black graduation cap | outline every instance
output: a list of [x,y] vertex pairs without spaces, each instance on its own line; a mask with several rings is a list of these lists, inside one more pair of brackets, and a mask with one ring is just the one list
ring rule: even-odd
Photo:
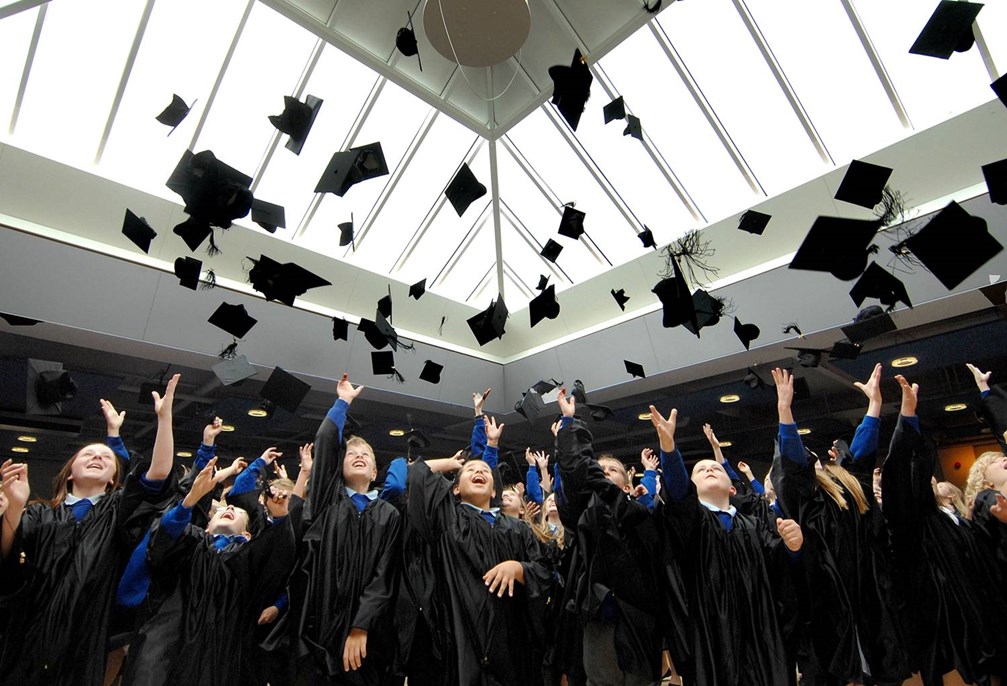
[[549,68],[548,72],[554,84],[552,102],[573,130],[576,131],[581,116],[584,110],[586,102],[590,96],[590,88],[593,78],[589,68],[579,49],[576,49],[570,66],[557,65]]
[[212,229],[209,223],[204,220],[189,217],[187,220],[175,226],[172,232],[181,237],[191,251],[195,251],[212,233]]
[[32,319],[8,313],[4,313],[0,312],[0,317],[11,326],[33,326],[41,322],[40,320]]
[[285,228],[285,212],[282,206],[270,203],[257,199],[253,199],[251,210],[252,220],[262,228],[270,233],[275,233],[277,228]]
[[495,339],[502,338],[505,332],[505,324],[509,313],[502,296],[494,300],[487,309],[468,319],[467,322],[481,347]]
[[282,133],[287,134],[289,138],[285,146],[289,150],[298,155],[301,151],[312,126],[318,114],[323,100],[309,94],[303,103],[291,96],[284,96],[284,111],[279,115],[272,115],[268,117],[272,125]]
[[909,307],[913,307],[904,283],[888,271],[872,261],[863,274],[850,291],[850,295],[854,303],[859,307],[868,298],[878,298],[886,308],[894,308],[895,304],[901,301]]
[[545,405],[539,393],[533,390],[530,390],[523,393],[521,399],[514,405],[514,410],[530,421],[534,420],[544,411]]
[[367,319],[362,318],[358,325],[358,330],[362,332],[369,344],[376,349],[380,350],[387,346],[391,345],[393,349],[397,349],[398,341],[397,332],[389,325],[387,321],[380,313],[376,313],[376,321],[372,321]]
[[693,321],[687,321],[682,324],[685,328],[699,337],[699,331],[703,328],[717,324],[720,320],[724,305],[722,301],[712,296],[703,289],[697,289],[692,296],[694,311],[697,318]]
[[174,272],[181,286],[194,290],[198,288],[200,274],[202,267],[202,261],[187,256],[176,258],[174,265]]
[[971,48],[974,42],[972,26],[983,4],[951,0],[942,0],[939,4],[909,51],[912,54],[928,56],[944,59],[949,59],[953,52],[964,52]]
[[252,377],[256,375],[256,371],[245,355],[239,355],[232,358],[223,360],[212,367],[213,372],[220,381],[222,385],[228,386],[237,384],[244,380]]
[[803,242],[789,266],[790,269],[794,269],[829,272],[839,279],[848,281],[859,277],[866,268],[868,259],[868,247],[881,226],[880,220],[851,219],[835,217],[818,217]]
[[851,203],[869,209],[874,208],[882,199],[882,193],[891,175],[893,170],[889,168],[857,160],[852,160],[836,193],[835,199]]
[[186,104],[184,100],[177,94],[173,94],[171,103],[159,114],[155,118],[160,123],[171,128],[168,134],[170,136],[177,126],[184,120],[191,110],[191,106]]
[[351,221],[338,224],[340,232],[339,246],[344,247],[353,243],[354,237],[354,224],[351,217]]
[[985,219],[969,215],[956,201],[952,201],[915,234],[902,243],[948,289],[955,288],[1004,248],[988,231]]
[[395,43],[397,49],[404,55],[408,57],[417,56],[419,69],[422,73],[422,61],[419,55],[418,46],[413,25],[412,13],[407,11],[407,26],[399,28],[396,34]]
[[346,319],[339,317],[332,317],[332,335],[334,341],[343,340],[348,340],[349,323]]
[[247,314],[244,304],[233,305],[223,302],[209,318],[208,322],[223,330],[238,339],[243,338],[258,321]]
[[297,409],[311,388],[310,384],[303,381],[279,367],[275,367],[273,371],[260,391],[260,397],[292,413],[296,413]]
[[1007,106],[1007,74],[1003,74],[991,84],[991,88],[1000,100]]
[[990,201],[996,204],[1007,205],[1007,157],[1005,159],[982,166],[982,170],[988,189]]
[[605,124],[617,119],[626,119],[626,113],[625,104],[623,96],[620,96],[604,106],[603,111]]
[[487,191],[486,187],[477,180],[467,163],[463,163],[444,191],[447,198],[460,218],[471,204],[478,199],[486,195]]
[[646,374],[642,365],[638,363],[627,360],[624,361],[626,372],[630,374],[634,377],[642,378],[646,378]]
[[386,339],[393,349],[397,351],[399,343],[398,334],[380,310],[375,313],[375,325],[378,331]]
[[552,239],[549,239],[540,253],[541,256],[547,260],[554,263],[563,249],[563,246]]
[[575,400],[577,404],[582,406],[587,404],[588,401],[585,387],[582,381],[578,379],[576,379],[573,384],[569,395]]
[[575,209],[570,205],[565,205],[558,232],[561,235],[576,240],[585,232],[583,225],[586,213]]
[[397,374],[394,362],[394,353],[390,351],[371,352],[372,368],[372,373],[376,375],[393,375]]
[[742,324],[739,319],[735,316],[733,329],[735,334],[748,351],[750,348],[750,343],[754,340],[758,338],[761,333],[759,327],[754,324]]
[[149,225],[145,219],[134,214],[131,210],[127,209],[124,219],[121,233],[125,236],[145,253],[149,252],[150,244],[157,235],[156,231]]
[[441,373],[443,369],[443,365],[437,363],[430,360],[426,360],[423,368],[418,378],[429,383],[436,384],[440,383],[441,377]]
[[835,342],[829,352],[832,358],[840,360],[855,360],[859,355],[861,348],[859,344],[845,340]]
[[614,290],[616,289],[611,289],[611,294],[619,306],[622,311],[625,311],[625,304],[629,301],[630,297],[626,295],[624,289]]
[[841,330],[850,342],[859,344],[869,339],[898,329],[890,315],[878,306],[870,306],[859,311],[852,324],[844,326]]
[[738,229],[756,235],[762,235],[766,227],[771,219],[771,215],[766,214],[753,210],[749,210],[740,217]]
[[332,193],[342,198],[354,184],[389,174],[380,141],[370,144],[335,153],[323,173],[315,187],[315,193]]
[[393,305],[390,293],[377,300],[377,310],[385,319],[392,319],[392,309]]
[[541,291],[545,290],[548,285],[549,277],[548,275],[542,275],[540,274],[538,283],[536,286],[536,290]]
[[562,385],[563,382],[555,380],[554,378],[549,378],[551,379],[540,380],[533,384],[530,390],[543,396],[558,387]]
[[642,124],[639,118],[631,114],[626,116],[627,124],[623,132],[624,136],[629,135],[639,140],[643,140]]
[[1000,281],[978,289],[994,306],[1000,306],[1007,305],[1007,281]]
[[414,299],[418,300],[425,294],[426,288],[426,280],[425,278],[420,281],[411,285],[409,289],[409,297],[413,297]]
[[554,285],[548,285],[540,294],[530,301],[529,307],[530,321],[530,325],[533,329],[543,318],[554,319],[560,314],[560,306],[556,298]]
[[657,246],[651,230],[646,226],[644,226],[644,230],[637,235],[641,242],[644,248],[656,248]]
[[168,188],[180,195],[185,202],[185,212],[194,218],[222,228],[229,228],[234,220],[247,216],[252,206],[253,198],[250,188],[253,179],[222,162],[209,150],[194,154],[186,150],[167,182]]
[[292,306],[296,296],[300,296],[310,289],[332,284],[295,263],[279,263],[262,254],[259,260],[249,259],[255,264],[248,274],[248,278],[254,289],[262,293],[267,300],[275,300],[283,303]]
[[674,275],[659,282],[652,290],[662,302],[663,310],[663,316],[662,323],[665,328],[671,328],[689,322],[698,330],[697,315],[691,292],[678,265],[677,260],[673,258],[672,260]]

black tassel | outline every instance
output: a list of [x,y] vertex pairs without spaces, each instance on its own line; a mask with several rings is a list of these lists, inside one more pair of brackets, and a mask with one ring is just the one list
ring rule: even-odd
[[405,381],[404,377],[394,368],[392,374],[386,378],[395,378],[401,385]]
[[669,278],[674,276],[673,262],[677,260],[680,266],[684,266],[689,278],[690,283],[694,286],[700,286],[719,275],[719,269],[709,264],[706,260],[715,254],[715,250],[707,239],[703,241],[700,230],[692,230],[667,246],[663,250],[666,263],[665,270],[659,275],[663,278]]
[[656,0],[651,4],[644,0],[643,4],[643,8],[647,13],[652,14],[656,14],[661,8],[664,0]]
[[237,355],[237,351],[238,341],[233,339],[233,342],[224,348],[218,355],[219,358],[225,360],[234,359]]
[[218,247],[215,242],[215,233],[212,229],[209,238],[209,242],[207,247],[206,252],[210,257],[214,257],[220,255],[222,252]]
[[796,322],[792,322],[785,325],[782,331],[785,334],[790,334],[795,333],[801,338],[805,338],[803,333]]
[[883,227],[887,227],[904,222],[907,208],[906,202],[901,192],[886,185],[882,192],[882,199],[874,211],[875,215],[880,221]]
[[208,269],[203,280],[201,281],[200,286],[200,290],[208,290],[212,289],[216,287],[216,278],[215,273],[212,269]]

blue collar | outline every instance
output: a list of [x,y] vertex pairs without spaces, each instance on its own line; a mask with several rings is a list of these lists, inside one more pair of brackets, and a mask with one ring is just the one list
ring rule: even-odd
[[232,535],[220,534],[215,534],[210,538],[215,549],[219,551],[225,548],[232,543],[243,544],[248,542],[248,539],[239,534]]
[[349,487],[344,487],[347,496],[352,497],[355,495],[360,495],[365,496],[368,500],[373,501],[378,498],[378,491],[374,490],[364,493],[360,493],[354,490]]

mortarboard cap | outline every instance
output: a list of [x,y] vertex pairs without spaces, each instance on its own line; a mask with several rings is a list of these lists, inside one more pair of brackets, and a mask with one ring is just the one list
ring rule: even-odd
[[463,163],[444,191],[445,195],[460,218],[471,204],[478,199],[486,195],[487,191],[486,187],[477,180],[467,163]]
[[834,343],[829,353],[832,358],[842,360],[853,360],[858,357],[861,349],[859,344],[845,340]]
[[724,306],[723,301],[712,296],[703,289],[697,289],[692,296],[694,311],[697,318],[693,321],[687,321],[682,324],[685,328],[699,337],[699,331],[703,328],[717,324],[723,311]]
[[223,302],[209,318],[208,322],[223,330],[238,339],[243,338],[258,321],[247,314],[244,304],[233,305]]
[[771,215],[766,214],[753,210],[749,210],[742,215],[739,221],[738,229],[756,235],[762,235],[769,222],[771,219]]
[[1007,280],[993,283],[978,290],[989,300],[992,305],[997,306],[1004,306],[1007,302]]
[[437,363],[430,360],[426,360],[423,368],[419,376],[419,379],[433,384],[438,384],[441,380],[441,373],[443,369],[443,365]]
[[394,362],[394,352],[390,351],[380,351],[371,353],[372,369],[372,373],[376,375],[393,375],[397,372]]
[[604,106],[603,110],[604,118],[604,123],[607,124],[616,119],[626,119],[626,113],[625,104],[623,96],[620,96]]
[[554,85],[552,102],[565,120],[575,132],[584,109],[586,102],[590,96],[590,88],[593,78],[589,68],[579,49],[576,49],[570,66],[558,65],[550,67],[548,71]]
[[880,220],[849,219],[836,217],[818,217],[807,235],[789,266],[793,269],[828,272],[841,280],[849,281],[861,275],[867,266],[869,246],[881,225]]
[[624,361],[626,372],[630,374],[634,377],[642,378],[646,378],[646,375],[643,366],[638,363],[627,360]]
[[652,290],[661,301],[663,312],[662,325],[666,328],[672,328],[690,322],[697,331],[698,329],[697,315],[692,295],[678,265],[677,260],[672,258],[674,275],[659,282]]
[[508,314],[507,308],[502,297],[495,299],[487,309],[468,319],[467,323],[475,336],[480,346],[484,345],[495,339],[501,338],[505,332],[505,325]]
[[182,197],[185,203],[185,212],[194,218],[222,228],[229,228],[234,220],[247,216],[251,208],[253,196],[250,190],[252,178],[218,160],[210,150],[194,154],[186,149],[166,185]]
[[332,193],[342,198],[354,184],[389,174],[380,141],[366,145],[354,148],[334,154],[315,187],[315,193]]
[[152,241],[157,235],[156,231],[149,225],[145,219],[134,214],[131,210],[127,209],[124,219],[121,233],[125,236],[145,253],[149,252],[150,245]]
[[627,124],[623,132],[624,136],[629,135],[639,140],[643,140],[643,135],[642,124],[639,118],[629,113],[626,118]]
[[892,173],[892,169],[857,160],[852,160],[836,193],[835,199],[871,209],[881,202],[883,191]]
[[540,395],[532,389],[523,394],[521,399],[514,405],[514,410],[530,421],[532,421],[540,415],[545,408],[545,405]]
[[611,294],[619,306],[622,311],[625,311],[625,306],[628,301],[630,297],[626,295],[624,289],[620,289],[618,290],[612,289]]
[[229,386],[237,384],[244,380],[252,377],[256,375],[256,371],[245,355],[240,355],[233,358],[224,360],[216,364],[212,368],[213,372],[220,381],[222,385]]
[[295,297],[304,294],[308,289],[330,285],[331,283],[294,263],[279,263],[262,254],[259,260],[249,259],[255,264],[248,274],[248,278],[254,289],[262,293],[267,300],[276,300],[292,307]]
[[382,329],[378,327],[377,323],[371,320],[361,318],[359,323],[357,329],[362,332],[370,345],[376,349],[380,350],[388,346],[391,342]]
[[540,380],[533,385],[530,390],[542,396],[544,396],[563,384],[563,383],[552,378],[544,380]]
[[11,326],[33,326],[41,322],[40,320],[32,319],[8,313],[0,312],[0,317]]
[[974,42],[972,25],[983,5],[979,3],[974,3],[952,0],[942,0],[909,50],[911,54],[947,59],[955,52],[964,52],[971,48]]
[[208,222],[190,217],[190,218],[174,227],[173,233],[181,237],[191,251],[195,251],[212,233],[212,229]]
[[657,246],[651,230],[648,227],[644,226],[644,230],[637,235],[644,248],[656,248]]
[[984,219],[970,215],[956,202],[952,201],[914,235],[904,241],[903,245],[949,290],[956,287],[1004,248],[987,230],[987,224]]
[[733,329],[735,334],[748,351],[750,348],[750,343],[754,340],[758,338],[761,333],[759,327],[754,324],[742,324],[739,319],[735,316]]
[[420,281],[411,285],[409,289],[409,297],[412,297],[418,301],[426,292],[426,280],[425,278]]
[[348,334],[349,324],[346,319],[338,317],[332,317],[332,335],[334,341],[343,340],[348,340]]
[[275,128],[289,137],[285,147],[299,156],[312,126],[317,116],[323,101],[315,96],[308,95],[303,103],[291,96],[284,96],[284,111],[279,115],[269,115],[269,120]]
[[554,319],[560,314],[560,306],[556,298],[554,285],[551,285],[546,288],[537,296],[531,300],[529,305],[530,325],[533,329],[543,318]]
[[200,274],[202,266],[202,261],[187,256],[176,258],[174,265],[174,272],[181,286],[194,290],[198,288]]
[[569,395],[580,405],[586,405],[588,401],[585,388],[582,381],[578,379],[576,379],[573,384]]
[[869,306],[859,312],[851,324],[844,326],[841,330],[850,342],[859,344],[869,339],[897,329],[892,317],[878,306]]
[[168,135],[170,136],[174,130],[186,117],[189,113],[191,109],[179,95],[173,94],[171,103],[159,114],[155,118],[159,123],[172,128]]
[[344,247],[353,243],[354,237],[354,224],[351,218],[351,221],[338,224],[340,232],[339,246]]
[[387,341],[391,345],[392,349],[397,351],[399,342],[397,333],[382,312],[378,310],[375,316],[375,326],[377,330]]
[[260,391],[260,397],[284,409],[293,414],[297,409],[311,388],[310,384],[303,381],[279,367],[275,367],[273,371]]
[[1007,106],[1007,74],[1003,74],[991,84],[991,88],[1004,105]]
[[868,298],[878,298],[883,305],[890,309],[894,308],[895,304],[901,301],[912,309],[912,305],[905,286],[902,281],[876,263],[872,261],[863,274],[850,291],[850,295],[854,303],[859,307]]
[[405,56],[409,57],[418,55],[418,46],[416,37],[414,31],[408,27],[402,27],[397,30],[395,41],[396,48]]
[[384,318],[389,319],[392,317],[392,299],[390,293],[377,300],[377,310]]
[[561,235],[576,240],[585,232],[583,225],[586,213],[580,211],[569,205],[565,205],[558,232]]
[[563,246],[552,239],[549,239],[539,254],[547,260],[553,263],[555,263],[559,255],[563,251]]
[[268,232],[274,234],[277,228],[285,228],[285,212],[282,206],[270,203],[257,199],[253,199],[251,209],[252,221]]
[[989,194],[990,201],[996,204],[1007,205],[1007,157],[1005,159],[982,166],[982,170]]
[[540,274],[538,283],[536,286],[536,290],[541,291],[545,290],[548,285],[549,277],[548,275],[542,275]]

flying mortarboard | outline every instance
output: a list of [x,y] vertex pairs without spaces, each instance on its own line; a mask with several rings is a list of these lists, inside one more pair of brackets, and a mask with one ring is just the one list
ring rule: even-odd
[[552,239],[549,239],[539,254],[547,260],[553,263],[555,263],[559,255],[563,251],[563,246]]
[[1007,74],[1003,74],[991,84],[991,88],[1004,105],[1007,106]]
[[619,306],[622,311],[625,311],[625,306],[628,301],[630,297],[626,295],[624,289],[620,289],[618,290],[612,289],[611,294]]
[[788,348],[785,349],[796,350],[798,363],[803,367],[809,368],[818,367],[821,361],[822,353],[828,351],[820,349],[798,348]]
[[570,205],[565,205],[558,232],[561,235],[576,240],[585,232],[583,224],[586,213],[575,209]]
[[533,391],[541,396],[544,396],[563,384],[553,378],[549,379],[540,380],[533,384],[530,390]]
[[720,320],[724,305],[722,301],[712,296],[703,289],[697,289],[692,296],[693,305],[696,317],[695,321],[685,321],[682,325],[699,338],[699,331],[703,328],[717,324]]
[[514,410],[530,421],[532,421],[540,415],[545,410],[545,405],[540,395],[532,389],[523,393],[521,399],[514,405]]
[[275,300],[283,303],[292,306],[296,296],[303,295],[308,289],[330,285],[332,283],[293,263],[279,263],[262,254],[259,260],[250,259],[255,264],[248,274],[248,278],[254,289],[262,293],[267,300]]
[[642,124],[639,118],[629,113],[626,118],[627,124],[623,132],[624,136],[629,135],[639,140],[643,141],[643,135]]
[[853,360],[858,357],[861,349],[859,344],[846,340],[835,342],[828,354],[834,359],[843,360]]
[[630,374],[634,377],[642,378],[646,378],[646,375],[643,366],[638,363],[627,360],[624,361],[626,372]]
[[548,275],[544,275],[540,274],[538,283],[536,286],[536,290],[540,291],[544,291],[548,285],[549,277]]
[[243,338],[258,321],[247,314],[244,304],[233,305],[223,302],[207,321],[238,339]]
[[285,147],[299,156],[307,137],[317,116],[323,101],[315,96],[308,95],[303,103],[291,96],[284,96],[284,111],[279,115],[269,115],[269,120],[275,128],[289,137]]
[[392,319],[392,299],[390,293],[390,285],[389,287],[389,293],[381,298],[377,302],[377,311],[383,315],[387,319]]
[[344,196],[350,187],[358,183],[389,174],[380,141],[370,144],[335,153],[323,173],[315,187],[314,193],[332,193],[340,197]]
[[666,328],[672,328],[690,322],[697,331],[698,329],[697,315],[691,292],[675,259],[672,259],[674,275],[659,282],[652,290],[662,303],[663,314],[662,325]]
[[244,380],[252,377],[256,375],[256,370],[249,362],[246,356],[240,355],[230,359],[226,359],[216,364],[212,368],[213,372],[220,381],[222,385],[227,386],[237,384]]
[[911,54],[947,59],[955,52],[964,52],[970,49],[974,42],[972,26],[983,4],[952,0],[942,0],[909,50]]
[[902,281],[873,261],[850,291],[850,295],[854,303],[860,307],[866,298],[878,298],[886,308],[894,308],[895,304],[901,301],[912,309],[912,304],[905,286]]
[[376,313],[377,322],[362,318],[358,324],[358,331],[364,333],[365,338],[371,346],[378,350],[380,350],[390,345],[397,350],[398,341],[397,334],[387,321],[380,313]]
[[990,201],[996,204],[1007,205],[1007,157],[1005,159],[982,166],[982,170],[988,189]]
[[380,310],[375,313],[375,326],[380,334],[386,339],[393,349],[397,351],[399,342],[397,333],[383,313]]
[[303,381],[279,367],[275,367],[273,371],[260,391],[260,397],[280,407],[293,414],[297,409],[311,388],[310,384]]
[[871,209],[881,202],[883,191],[891,175],[893,170],[889,168],[857,160],[852,160],[835,195],[835,199]]
[[422,61],[419,52],[413,24],[412,13],[407,11],[408,25],[404,27],[399,28],[396,34],[395,43],[397,49],[404,55],[408,57],[417,56],[419,69],[422,73]]
[[23,317],[13,314],[0,312],[0,317],[11,326],[33,326],[41,322],[39,320]]
[[828,272],[841,280],[849,281],[861,275],[867,266],[869,246],[881,225],[880,220],[851,219],[835,217],[818,217],[807,235],[789,266],[793,269]]
[[478,342],[481,347],[495,339],[501,338],[505,332],[505,325],[509,312],[502,297],[497,297],[487,309],[468,319],[467,322]]
[[191,251],[197,250],[200,246],[212,233],[212,229],[208,222],[190,217],[187,220],[174,227],[173,233],[181,237]]
[[623,96],[620,96],[604,106],[603,110],[604,118],[604,123],[607,124],[616,119],[626,119],[626,113],[625,104]]
[[423,368],[419,376],[419,379],[433,384],[438,384],[441,380],[441,373],[443,369],[443,365],[437,363],[430,360],[426,360]]
[[185,212],[194,218],[222,228],[229,228],[234,220],[247,216],[251,208],[253,197],[250,189],[252,178],[220,161],[208,150],[195,154],[187,150],[183,154],[167,183],[168,188],[180,195],[185,202]]
[[445,195],[460,218],[474,201],[486,195],[487,191],[486,187],[477,180],[467,163],[463,163],[444,191]]
[[156,231],[149,225],[145,219],[134,214],[131,210],[127,209],[124,219],[121,233],[125,236],[145,253],[149,252],[151,242],[157,235]]
[[184,120],[191,110],[191,106],[186,104],[184,100],[177,94],[173,94],[171,103],[159,114],[154,118],[160,123],[171,128],[168,134],[170,136],[180,123]]
[[334,341],[343,340],[348,340],[349,323],[346,319],[339,317],[332,317],[332,335]]
[[560,306],[556,298],[554,285],[551,285],[546,288],[537,296],[531,300],[529,305],[530,325],[533,329],[543,318],[554,319],[560,314]]
[[351,214],[351,220],[348,222],[344,222],[337,225],[340,231],[339,247],[344,247],[348,245],[352,245],[354,240],[354,225]]
[[840,328],[849,341],[857,344],[897,329],[892,317],[881,308],[877,306],[869,306],[859,312],[852,323]]
[[644,226],[644,230],[637,235],[641,242],[644,248],[657,248],[657,246],[652,231],[648,227]]
[[257,199],[253,199],[251,210],[252,220],[262,228],[270,233],[275,233],[277,228],[285,228],[285,212],[282,206],[270,203]]
[[394,361],[394,353],[391,351],[379,351],[371,353],[372,369],[372,373],[376,375],[384,375],[388,376],[398,374]]
[[754,324],[742,324],[739,319],[735,316],[733,330],[735,334],[747,350],[749,350],[751,342],[759,337],[761,333],[759,327]]
[[199,284],[199,279],[202,266],[202,262],[194,258],[186,256],[177,258],[174,263],[174,273],[179,279],[179,284],[192,290],[196,290]]
[[970,215],[957,203],[952,201],[919,231],[902,243],[948,289],[954,289],[1003,249],[1002,245],[989,233],[984,219]]
[[766,227],[771,219],[771,215],[766,214],[753,210],[749,210],[740,217],[738,229],[756,235],[762,235]]
[[426,288],[426,280],[425,278],[420,281],[411,285],[409,289],[409,297],[413,297],[414,299],[418,300],[425,294]]
[[587,64],[579,49],[576,49],[570,66],[558,65],[550,67],[548,71],[554,85],[552,104],[556,105],[561,115],[575,132],[584,109],[586,102],[590,96],[590,86],[593,81],[593,77]]
[[743,381],[745,385],[752,389],[761,389],[766,387],[766,383],[753,368],[749,367]]

